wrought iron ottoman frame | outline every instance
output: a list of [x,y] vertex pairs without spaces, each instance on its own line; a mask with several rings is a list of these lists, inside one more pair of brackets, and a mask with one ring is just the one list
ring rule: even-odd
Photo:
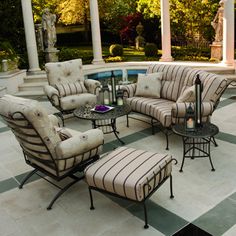
[[146,189],[149,191],[151,188],[149,184],[153,179],[154,181],[154,187],[155,185],[155,177],[160,174],[160,180],[161,178],[161,174],[162,170],[166,168],[167,165],[173,161],[176,163],[174,163],[175,165],[178,163],[176,159],[174,158],[172,158],[168,163],[167,161],[166,165],[159,169],[160,170],[156,173],[152,173],[154,174],[152,178],[151,177],[145,185],[144,183],[143,189],[144,195],[144,199],[141,201],[134,200],[111,192],[92,186],[88,186],[90,198],[90,204],[91,202],[90,210],[94,210],[95,208],[93,202],[92,190],[94,190],[98,191],[102,193],[108,194],[112,196],[127,200],[140,204],[142,204],[144,209],[144,215],[145,223],[144,227],[145,229],[149,228],[148,222],[147,209],[145,202],[145,201],[151,197],[160,186],[169,178],[170,178],[170,197],[171,199],[174,198],[173,191],[172,180],[172,176],[171,174],[163,179],[160,183],[158,183],[156,187],[149,193],[146,194]]

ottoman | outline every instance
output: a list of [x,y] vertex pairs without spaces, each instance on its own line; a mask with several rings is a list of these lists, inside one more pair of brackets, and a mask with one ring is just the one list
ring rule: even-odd
[[120,147],[110,153],[96,162],[88,166],[85,170],[85,178],[89,188],[91,205],[90,209],[94,209],[92,194],[92,189],[136,202],[143,204],[144,209],[145,223],[144,228],[148,228],[147,212],[145,202],[170,176],[170,197],[173,198],[172,183],[172,178],[171,174],[172,168],[172,163],[173,159],[177,163],[176,159],[172,158],[172,156],[168,154],[162,154],[125,147]]

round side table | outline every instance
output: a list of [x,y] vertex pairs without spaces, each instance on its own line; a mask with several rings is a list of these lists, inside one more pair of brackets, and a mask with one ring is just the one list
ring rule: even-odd
[[194,128],[196,129],[192,131],[187,131],[184,124],[177,124],[172,127],[173,132],[178,135],[182,137],[183,143],[183,157],[181,167],[179,171],[182,172],[185,159],[186,158],[192,158],[190,159],[208,157],[211,165],[212,171],[215,171],[215,169],[212,162],[210,152],[210,144],[212,141],[216,147],[217,145],[214,137],[219,131],[219,130],[217,126],[211,123],[203,123],[201,127]]
[[75,117],[82,119],[89,120],[93,121],[92,122],[92,127],[95,128],[101,128],[104,134],[112,133],[112,131],[115,135],[117,139],[121,144],[126,144],[118,137],[119,132],[117,130],[116,123],[116,119],[119,117],[126,115],[131,112],[131,107],[127,104],[125,104],[121,106],[116,106],[112,107],[112,109],[107,112],[103,113],[101,113],[89,110],[89,112],[88,112],[86,107],[82,106],[76,109],[74,112]]

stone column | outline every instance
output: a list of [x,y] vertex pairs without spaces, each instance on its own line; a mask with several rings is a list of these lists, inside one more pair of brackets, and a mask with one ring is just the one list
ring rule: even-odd
[[223,29],[223,58],[222,63],[226,64],[227,65],[233,65],[234,63],[234,0],[225,0],[224,3],[224,10]]
[[90,12],[91,24],[92,36],[93,54],[94,58],[92,63],[95,64],[100,64],[104,63],[104,61],[102,57],[102,52],[101,39],[100,28],[99,17],[98,4],[97,0],[90,0]]
[[21,0],[22,9],[23,15],[24,26],[26,42],[28,58],[29,62],[29,69],[28,71],[33,73],[39,71],[41,71],[39,67],[39,63],[38,56],[36,41],[35,32],[34,22],[33,20],[32,7],[31,0]]
[[162,44],[162,56],[160,60],[161,61],[170,62],[168,61],[173,61],[173,59],[171,55],[171,40],[170,23],[169,4],[169,0],[161,0],[161,26]]

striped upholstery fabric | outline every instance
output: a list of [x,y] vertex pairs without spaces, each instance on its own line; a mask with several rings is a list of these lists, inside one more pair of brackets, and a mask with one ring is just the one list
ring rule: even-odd
[[176,101],[178,98],[181,92],[185,77],[186,77],[188,72],[190,69],[189,67],[176,65],[164,64],[156,64],[152,65],[148,68],[147,73],[163,72],[162,85],[161,94],[161,98],[167,99],[169,100]]
[[172,123],[174,124],[184,122],[185,112],[189,101],[195,101],[195,94],[188,94],[188,90],[193,93],[192,89],[194,85],[197,74],[199,74],[203,86],[202,99],[203,103],[202,106],[203,118],[202,116],[203,121],[208,121],[214,110],[219,99],[224,91],[230,83],[225,77],[197,69],[193,69],[189,67],[170,64],[164,64],[158,63],[150,66],[147,70],[147,74],[152,73],[163,72],[161,94],[161,99],[157,98],[139,97],[135,96],[136,84],[133,84],[122,86],[122,88],[125,92],[126,98],[125,96],[126,101],[131,107],[132,111],[141,113],[152,117],[159,121],[163,127],[170,127]]
[[220,97],[230,82],[224,77],[220,75],[215,74],[196,69],[191,69],[185,78],[183,86],[186,88],[193,85],[195,81],[197,74],[199,74],[200,80],[201,80],[203,85],[202,100],[205,101],[211,101],[215,103]]
[[152,117],[161,122],[161,124],[165,127],[169,127],[171,124],[171,112],[172,104],[174,104],[174,102],[169,100],[163,99],[148,98],[140,97],[131,97],[126,100],[127,104],[131,106],[132,111],[135,111]]
[[[171,112],[171,123],[174,124],[183,123],[186,115],[186,110],[189,105],[189,102],[182,102],[180,103],[175,103],[172,105]],[[201,106],[202,116],[202,121],[205,122],[205,121],[209,121],[210,118],[209,118],[212,114],[214,110],[214,103],[212,102],[203,102]],[[193,109],[195,108],[193,105]]]
[[42,107],[38,101],[16,97],[9,95],[4,95],[0,100],[0,114],[8,124],[22,148],[24,154],[27,161],[37,165],[54,175],[59,177],[63,175],[76,165],[96,155],[101,153],[103,142],[103,135],[102,131],[93,129],[82,133],[76,131],[72,132],[68,129],[64,128],[70,137],[66,140],[62,141],[57,129],[55,126],[56,122],[54,117],[52,115],[48,116],[47,111]]
[[127,85],[122,85],[121,84],[120,89],[123,90],[124,94],[124,98],[133,97],[135,95],[137,84],[135,83]]
[[[148,197],[152,190],[162,182],[166,178],[170,176],[172,169],[171,161],[172,157],[168,154],[161,154],[125,147],[120,147],[115,150],[97,162],[89,166],[85,170],[85,176],[87,184],[90,186],[107,191],[107,192],[114,193],[125,198],[137,201],[141,201]],[[160,171],[161,167],[164,170]]]
[[79,81],[75,81],[77,82],[56,84],[55,87],[58,91],[59,92],[59,96],[64,97],[66,96],[78,94],[85,93],[87,92],[87,90],[84,85],[84,82]]

